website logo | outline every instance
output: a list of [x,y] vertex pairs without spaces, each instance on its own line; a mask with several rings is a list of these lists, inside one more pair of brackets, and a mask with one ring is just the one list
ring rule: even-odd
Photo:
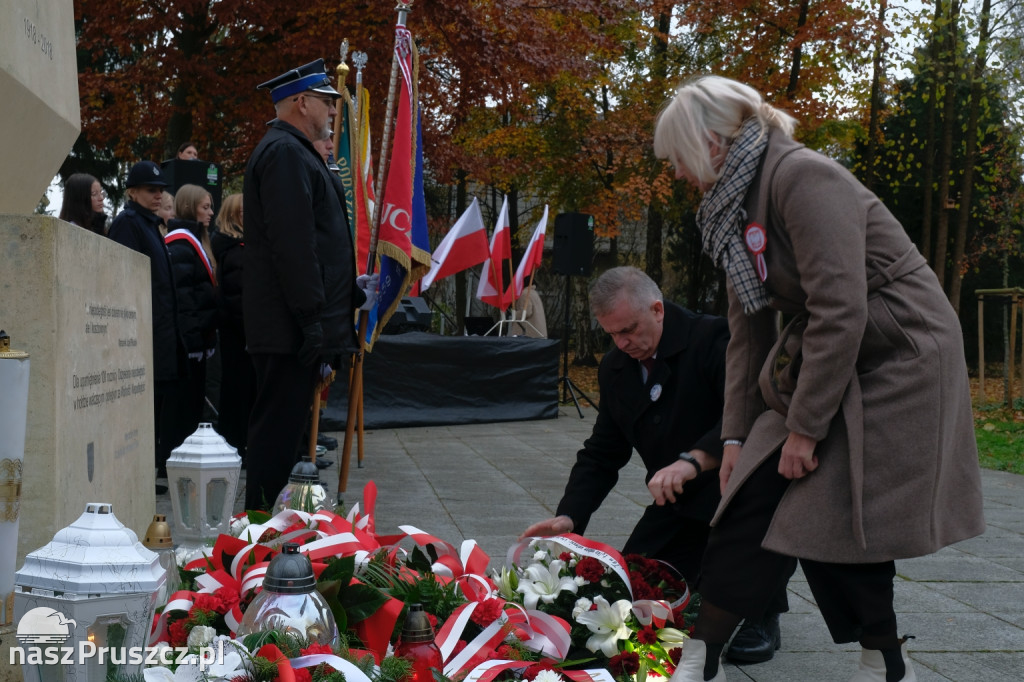
[[61,645],[72,636],[68,625],[78,626],[76,621],[68,618],[62,613],[51,608],[45,607],[38,607],[27,612],[21,619],[18,625],[16,637],[22,645],[31,646]]

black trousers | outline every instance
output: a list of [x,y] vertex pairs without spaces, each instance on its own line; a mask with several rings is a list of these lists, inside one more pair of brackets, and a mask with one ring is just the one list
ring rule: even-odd
[[318,380],[319,367],[302,365],[294,355],[253,354],[252,358],[256,376],[257,390],[249,421],[246,473],[246,510],[260,509],[268,511],[285,484],[296,460],[295,455],[308,420],[315,386]]
[[[763,549],[761,545],[782,496],[791,482],[778,473],[781,450],[765,461],[740,488],[710,534],[703,565],[699,590],[704,598],[716,607],[745,618],[758,618],[764,614],[780,588],[784,589],[796,566],[797,559]],[[897,628],[893,599],[894,562],[854,564],[839,564],[800,559],[800,563],[817,604],[836,643],[854,642],[864,637],[895,637]]]

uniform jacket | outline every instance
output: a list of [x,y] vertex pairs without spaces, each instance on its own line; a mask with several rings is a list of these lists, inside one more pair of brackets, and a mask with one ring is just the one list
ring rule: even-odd
[[[617,482],[618,471],[627,464],[635,447],[647,470],[647,482],[659,470],[677,461],[679,453],[698,448],[719,459],[722,451],[720,434],[725,372],[725,350],[728,339],[726,319],[696,314],[666,301],[662,335],[649,381],[643,384],[640,363],[618,349],[608,351],[599,367],[600,405],[593,431],[579,452],[556,513],[571,516],[576,533],[583,534],[591,516]],[[710,521],[719,500],[718,470],[712,470],[687,483],[675,504],[658,507],[651,503],[634,532],[630,544],[647,555],[655,554],[672,536],[672,522],[679,516]],[[661,386],[660,396],[652,401],[652,387]]]
[[[202,352],[216,347],[216,333],[218,318],[215,281],[207,269],[205,261],[189,240],[168,241],[167,247],[173,270],[178,307],[179,330],[188,354]],[[180,229],[190,230],[194,235],[199,226],[191,221],[172,219],[168,224],[169,232]]]
[[[819,469],[789,485],[762,546],[784,554],[821,561],[846,563],[875,562],[922,555],[983,532],[980,479],[960,323],[932,271],[891,213],[842,166],[773,131],[759,172],[744,199],[749,222],[766,228],[767,287],[772,306],[747,317],[730,286],[728,372],[722,437],[747,439],[718,514],[747,475],[794,431],[816,438]],[[789,357],[802,356],[794,384],[779,392],[771,386],[777,311],[804,319],[806,328],[789,347]]]
[[108,234],[109,238],[149,257],[151,272],[152,315],[153,331],[153,376],[156,381],[176,380],[182,377],[185,370],[181,360],[181,348],[177,324],[177,305],[170,260],[159,227],[160,217],[129,200],[113,221]]
[[246,168],[243,195],[245,221],[244,290],[243,306],[247,344],[251,353],[295,354],[303,342],[302,328],[320,321],[324,333],[323,357],[356,350],[353,311],[365,298],[356,286],[353,247],[342,196],[325,164],[306,136],[291,125],[276,119],[252,154]]

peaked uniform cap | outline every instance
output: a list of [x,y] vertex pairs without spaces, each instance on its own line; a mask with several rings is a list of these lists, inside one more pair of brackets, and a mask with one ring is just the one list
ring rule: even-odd
[[138,162],[130,169],[126,183],[126,187],[131,188],[145,185],[163,187],[169,186],[161,172],[160,168],[155,162],[146,160]]
[[332,86],[325,68],[324,60],[322,58],[291,70],[259,85],[256,89],[269,89],[274,104],[287,97],[311,91],[337,98],[342,96]]

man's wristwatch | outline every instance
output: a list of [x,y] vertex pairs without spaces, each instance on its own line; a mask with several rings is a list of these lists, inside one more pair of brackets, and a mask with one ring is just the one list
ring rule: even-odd
[[695,468],[697,476],[701,475],[702,471],[702,467],[694,456],[688,452],[683,451],[678,455],[678,459],[688,462]]

